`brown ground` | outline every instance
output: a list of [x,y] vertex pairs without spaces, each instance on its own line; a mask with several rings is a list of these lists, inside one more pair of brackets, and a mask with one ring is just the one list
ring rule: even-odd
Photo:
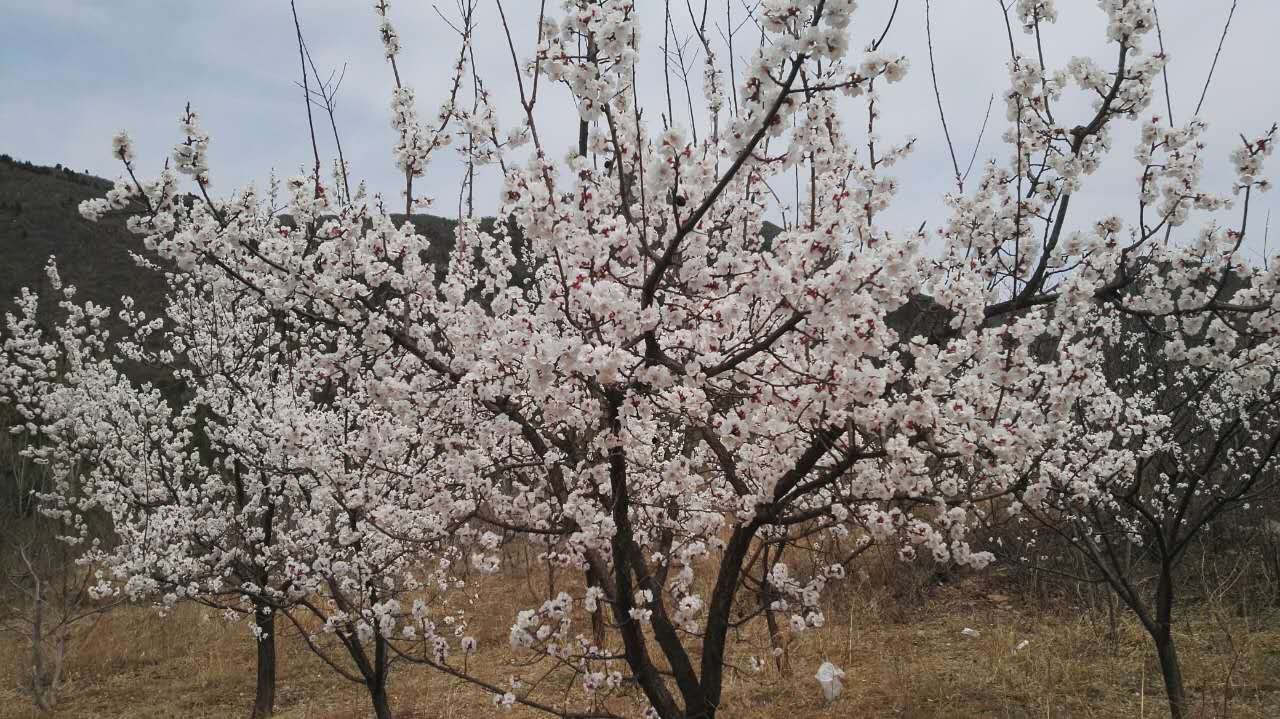
[[[789,647],[794,676],[786,677],[771,665],[761,673],[730,676],[723,716],[746,719],[824,717],[1167,717],[1159,674],[1149,642],[1136,624],[1123,618],[1113,639],[1105,611],[1080,608],[1065,594],[1052,603],[1058,611],[1033,608],[1041,603],[994,594],[990,580],[967,579],[953,584],[929,587],[905,609],[886,587],[852,591],[827,612],[828,628],[798,636]],[[186,605],[164,618],[145,608],[127,608],[108,615],[83,639],[69,662],[69,682],[61,697],[59,717],[245,717],[253,695],[253,645],[243,624],[227,627],[216,613]],[[1229,607],[1203,603],[1183,608],[1179,641],[1195,717],[1280,718],[1280,612],[1255,610],[1246,617]],[[333,719],[369,716],[362,687],[343,681],[313,656],[291,630],[282,632],[278,708],[285,719]],[[447,676],[416,666],[397,666],[391,680],[392,703],[398,717],[467,719],[497,715],[488,696]],[[521,592],[490,592],[494,625],[480,633],[479,672],[502,682],[512,670],[505,638],[514,603]],[[33,716],[28,699],[19,688],[23,648],[10,637],[0,642],[0,719]],[[822,659],[830,659],[846,670],[846,690],[834,706],[825,708],[813,675]],[[965,626],[982,634],[973,640],[959,634]],[[543,716],[517,709],[506,717]],[[1013,651],[1025,639],[1029,646]]]

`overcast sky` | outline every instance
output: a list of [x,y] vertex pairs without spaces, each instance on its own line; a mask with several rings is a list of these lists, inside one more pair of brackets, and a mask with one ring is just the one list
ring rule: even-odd
[[[216,189],[221,193],[253,180],[262,183],[271,171],[292,175],[311,162],[292,21],[286,0],[0,0],[0,152],[42,164],[60,164],[112,178],[120,171],[110,156],[110,138],[118,128],[128,129],[137,144],[140,168],[149,176],[157,172],[178,136],[176,118],[187,100],[200,112],[211,138],[210,159]],[[394,134],[387,121],[392,77],[383,57],[370,0],[298,0],[302,26],[317,63],[324,69],[347,67],[337,106],[344,149],[355,176],[391,197],[400,190],[391,155]],[[990,96],[997,98],[977,159],[1008,156],[998,137],[1006,125],[999,93],[1007,84],[1008,46],[997,0],[933,0],[934,47],[945,107],[962,166],[968,162]],[[1231,182],[1227,155],[1241,132],[1254,136],[1280,118],[1280,44],[1273,41],[1280,24],[1280,1],[1240,0],[1201,115],[1210,122],[1207,187],[1225,191]],[[919,137],[914,155],[891,171],[902,180],[902,195],[888,219],[904,228],[943,220],[942,194],[950,187],[950,163],[941,137],[926,53],[924,0],[903,0],[883,49],[907,54],[913,62],[906,81],[885,88],[881,138],[894,143]],[[1196,106],[1231,0],[1163,0],[1159,3],[1175,120],[1186,120]],[[418,91],[420,114],[431,116],[443,96],[457,39],[426,0],[394,0],[391,14],[402,38],[401,76]],[[1136,183],[1132,127],[1115,133],[1115,152],[1074,205],[1073,223],[1087,223],[1106,211],[1131,216]],[[1103,15],[1092,0],[1057,0],[1062,17],[1046,39],[1047,63],[1058,68],[1073,56],[1090,54],[1106,67],[1115,59],[1103,36]],[[479,0],[476,58],[506,128],[519,119],[511,63],[493,0]],[[662,2],[639,0],[646,55],[641,67],[640,90],[652,121],[664,110],[660,56],[651,53],[662,40]],[[540,130],[551,149],[567,151],[576,141],[576,117],[563,89],[540,100]],[[418,185],[444,215],[454,213],[461,172],[454,155],[446,153]],[[851,47],[861,48],[881,33],[891,0],[862,0],[851,31]],[[522,58],[530,55],[535,35],[536,0],[504,0]],[[493,209],[497,179],[491,171],[479,184],[478,209]],[[1259,244],[1263,221],[1280,193],[1265,196],[1251,231]],[[863,107],[850,105],[849,130],[861,134]],[[724,28],[725,0],[712,0],[712,22]],[[1076,103],[1071,126],[1088,120],[1088,106]],[[737,37],[740,48],[752,46],[755,31],[748,27]],[[730,0],[737,22],[743,17],[742,0]],[[453,15],[454,0],[440,0],[441,11]],[[1019,34],[1020,49],[1034,51],[1028,37]],[[1148,112],[1164,111],[1163,94]]]

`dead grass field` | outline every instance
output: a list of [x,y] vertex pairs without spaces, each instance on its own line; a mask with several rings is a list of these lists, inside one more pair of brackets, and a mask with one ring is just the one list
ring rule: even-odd
[[[1073,608],[1065,596],[1051,612],[1017,597],[992,599],[991,577],[930,586],[906,607],[884,587],[852,588],[829,608],[827,630],[800,635],[789,645],[793,676],[784,676],[771,664],[759,674],[737,673],[728,678],[724,716],[745,719],[825,717],[1099,717],[1153,718],[1167,715],[1154,653],[1139,626],[1123,618],[1112,638],[1106,613]],[[121,609],[105,617],[84,637],[68,662],[68,684],[61,696],[58,717],[245,717],[253,695],[253,646],[244,625],[227,626],[215,612],[184,605],[163,618],[142,607]],[[1280,611],[1255,611],[1245,618],[1221,607],[1201,604],[1182,607],[1179,641],[1195,717],[1280,718]],[[311,654],[292,630],[281,630],[277,710],[284,719],[345,719],[369,715],[363,687],[343,681]],[[499,714],[485,693],[421,666],[397,665],[391,679],[392,704],[398,717],[471,719]],[[479,672],[503,680],[512,660],[505,639],[512,611],[524,591],[496,592],[482,610],[497,618],[480,633]],[[28,699],[19,689],[23,648],[8,637],[0,647],[0,719],[35,716]],[[833,706],[825,707],[812,674],[825,658],[846,670],[846,691]],[[518,708],[504,717],[543,716]],[[982,634],[973,640],[959,634],[965,626]],[[732,658],[746,667],[745,655]]]

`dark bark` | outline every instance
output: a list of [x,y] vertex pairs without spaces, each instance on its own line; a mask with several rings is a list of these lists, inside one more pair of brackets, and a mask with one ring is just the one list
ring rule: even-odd
[[255,624],[258,630],[257,645],[257,671],[255,699],[251,715],[252,719],[261,719],[271,716],[274,712],[277,656],[276,649],[275,615],[269,606],[257,605],[255,609]]
[[[354,635],[346,633],[339,633],[339,637],[356,667],[367,689],[376,719],[391,719],[392,715],[389,705],[387,689],[390,667],[387,640],[380,632],[375,631],[373,641],[374,649],[372,659],[358,638]],[[370,597],[376,603],[377,595],[375,591]]]
[[1174,599],[1173,567],[1170,559],[1166,558],[1161,562],[1161,572],[1157,587],[1156,598],[1156,615],[1152,635],[1156,645],[1172,719],[1182,719],[1186,713],[1186,700],[1180,665],[1172,632],[1172,611]]
[[600,648],[605,648],[607,640],[607,622],[604,611],[604,607],[598,604],[596,608],[592,613],[592,634],[595,645]]
[[712,592],[703,644],[701,668],[701,679],[705,703],[700,707],[690,707],[689,719],[714,719],[721,697],[724,667],[724,651],[731,624],[731,610],[740,578],[741,570],[758,527],[756,523],[752,523],[735,529],[725,549],[715,587]]
[[769,581],[771,568],[768,544],[763,548],[763,555],[761,561],[761,575],[760,584],[761,588],[759,600],[764,609],[766,623],[770,638],[770,644],[778,671],[785,676],[791,676],[791,669],[789,661],[789,656],[782,643],[782,636],[772,604],[774,596]]
[[1156,548],[1159,553],[1159,574],[1152,605],[1142,600],[1127,579],[1127,560],[1123,563],[1118,555],[1120,548],[1108,542],[1102,550],[1092,550],[1087,556],[1101,572],[1114,593],[1139,619],[1155,644],[1172,719],[1184,719],[1187,715],[1187,704],[1184,684],[1172,630],[1175,593],[1174,579],[1176,563],[1168,554],[1169,538],[1161,534],[1157,536]]
[[385,675],[383,675],[380,681],[370,681],[367,685],[376,719],[392,719],[392,715],[389,704],[386,688]]
[[1179,661],[1173,636],[1166,626],[1162,633],[1158,631],[1153,637],[1156,646],[1170,709],[1170,715],[1172,719],[1183,719],[1186,715],[1186,699]]
[[[662,719],[674,719],[681,715],[670,692],[658,670],[649,658],[646,639],[640,624],[629,612],[634,608],[633,588],[628,550],[634,539],[630,521],[625,450],[620,442],[609,448],[609,465],[615,533],[611,543],[615,589],[614,612],[623,643],[626,660],[637,682],[650,704]],[[607,391],[606,407],[610,430],[616,434],[621,434],[620,408],[622,401],[622,395],[615,387]]]
[[374,659],[372,671],[365,672],[366,684],[373,707],[375,719],[392,719],[387,692],[387,687],[389,668],[387,640],[378,632],[374,640]]

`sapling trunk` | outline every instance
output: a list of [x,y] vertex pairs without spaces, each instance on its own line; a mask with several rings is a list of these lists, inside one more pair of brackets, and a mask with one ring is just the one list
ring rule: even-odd
[[257,628],[257,671],[255,699],[251,715],[252,719],[260,719],[271,716],[274,712],[277,655],[276,648],[275,614],[270,607],[263,605],[255,605],[255,624]]

